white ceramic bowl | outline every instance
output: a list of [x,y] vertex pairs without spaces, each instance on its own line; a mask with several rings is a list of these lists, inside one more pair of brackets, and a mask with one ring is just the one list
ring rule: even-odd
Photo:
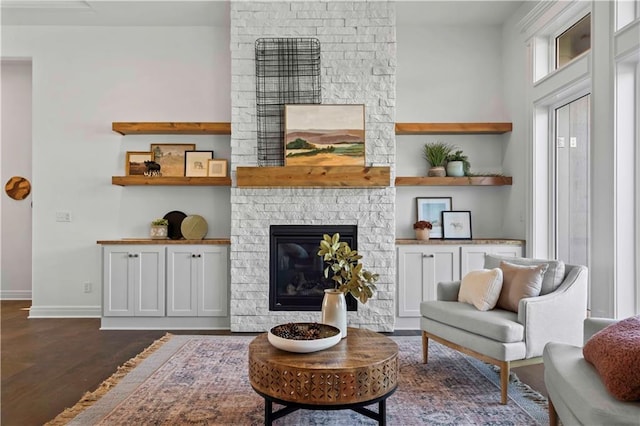
[[[341,339],[341,334],[339,329],[333,326],[322,324],[318,324],[321,328],[320,338],[311,340],[298,340],[283,338],[272,333],[277,326],[271,329],[268,333],[268,341],[274,346],[279,349],[291,352],[302,353],[308,353],[323,350],[331,347],[337,344]],[[304,327],[309,326],[313,323],[295,323],[299,326]]]

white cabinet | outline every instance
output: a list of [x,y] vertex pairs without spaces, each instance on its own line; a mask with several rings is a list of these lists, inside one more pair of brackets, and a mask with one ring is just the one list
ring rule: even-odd
[[145,246],[122,245],[118,246],[104,246],[103,251],[103,316],[165,316],[165,260],[164,247],[158,246]]
[[461,247],[461,277],[464,277],[469,271],[483,269],[484,265],[484,259],[486,254],[514,257],[522,257],[522,246],[514,245],[467,245]]
[[211,317],[218,316],[226,316],[228,311],[228,251],[226,246],[186,245],[167,246],[167,316]]
[[398,292],[398,317],[420,317],[420,302],[428,300],[435,300],[436,296],[437,283],[441,281],[454,281],[460,279],[460,247],[443,245],[415,245],[399,246],[397,250],[398,272],[398,280],[397,284]]

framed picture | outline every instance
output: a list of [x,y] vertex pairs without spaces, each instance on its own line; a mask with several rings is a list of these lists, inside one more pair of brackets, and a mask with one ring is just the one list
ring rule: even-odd
[[185,159],[184,166],[185,172],[184,176],[191,177],[204,177],[208,176],[208,161],[213,158],[214,151],[185,151]]
[[442,211],[450,211],[452,208],[452,197],[416,197],[417,213],[417,219],[418,221],[422,220],[431,222],[433,227],[430,232],[430,238],[443,238],[442,225]]
[[298,104],[296,105],[285,105],[285,166],[320,166],[324,165],[345,166],[350,165],[365,166],[365,131],[364,104],[342,105]]
[[223,159],[208,159],[208,177],[227,177],[227,160]]
[[443,229],[444,239],[472,239],[471,222],[471,211],[443,211],[442,213]]
[[185,152],[196,150],[196,144],[169,144],[159,143],[157,144],[151,144],[150,149],[154,154],[154,159],[161,167],[162,176],[177,176],[181,177],[185,176]]
[[136,175],[144,175],[146,168],[145,161],[154,161],[154,156],[153,152],[144,152],[136,151],[132,152],[128,151],[126,154],[125,171],[127,176]]

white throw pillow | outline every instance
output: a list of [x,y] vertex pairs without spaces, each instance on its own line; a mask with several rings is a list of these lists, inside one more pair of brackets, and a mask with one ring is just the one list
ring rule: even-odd
[[499,298],[502,287],[503,277],[503,272],[499,267],[492,269],[487,269],[471,271],[463,277],[460,288],[458,297],[458,301],[471,304],[481,311],[486,311],[494,308]]

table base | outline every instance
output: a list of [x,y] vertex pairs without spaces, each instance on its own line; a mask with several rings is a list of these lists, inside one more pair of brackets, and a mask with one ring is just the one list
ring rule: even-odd
[[[395,388],[386,394],[378,398],[371,400],[358,403],[343,404],[337,405],[321,405],[297,403],[290,402],[271,397],[256,390],[257,393],[265,399],[265,425],[271,426],[273,421],[292,413],[300,409],[319,410],[338,410],[349,409],[377,421],[380,426],[386,426],[386,399],[394,393],[396,389]],[[373,411],[365,407],[378,403],[378,412]],[[273,402],[285,406],[274,412],[273,409]]]

